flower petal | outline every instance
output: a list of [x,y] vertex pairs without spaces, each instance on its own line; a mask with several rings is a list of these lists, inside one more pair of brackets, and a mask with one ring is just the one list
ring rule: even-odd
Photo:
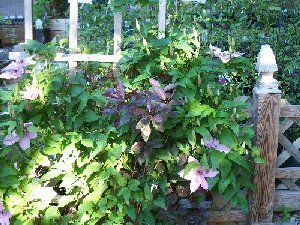
[[208,183],[205,178],[204,176],[199,176],[199,181],[200,185],[203,189],[208,190],[209,185],[208,184]]
[[35,139],[37,136],[37,132],[33,132],[27,131],[29,132],[25,132],[27,133],[25,134],[27,138],[31,139]]
[[16,131],[13,131],[12,133],[8,135],[4,138],[3,143],[5,146],[9,146],[14,144],[20,140],[20,138],[16,133]]
[[217,171],[209,170],[207,173],[203,174],[205,178],[206,177],[212,178],[216,176],[217,176],[219,172]]
[[24,136],[24,137],[20,139],[19,144],[22,150],[25,150],[29,148],[30,146],[30,139],[28,137]]
[[198,164],[200,164],[198,160],[191,156],[188,157],[188,162],[194,162]]
[[190,189],[191,193],[192,193],[198,190],[198,188],[201,186],[202,182],[202,178],[201,180],[200,176],[196,176],[195,179],[192,179],[190,185]]
[[223,144],[218,144],[218,146],[216,146],[216,150],[221,151],[219,152],[224,152],[225,154],[229,153],[231,149],[225,145]]

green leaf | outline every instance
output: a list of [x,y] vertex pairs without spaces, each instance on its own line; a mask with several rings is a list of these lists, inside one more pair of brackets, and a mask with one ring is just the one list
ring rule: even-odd
[[71,87],[71,97],[76,97],[80,95],[84,90],[84,88],[83,87],[78,85],[75,85]]
[[8,126],[8,133],[10,134],[16,126],[18,124],[14,121],[6,121],[8,122],[4,122],[0,123],[0,127]]
[[152,200],[153,196],[153,195],[148,184],[146,183],[144,187],[144,196],[146,200]]
[[254,160],[255,163],[260,164],[266,163],[266,159],[265,161],[263,158],[259,157],[255,157]]
[[1,179],[0,185],[0,189],[1,187],[3,188],[14,187],[19,186],[20,182],[19,182],[18,178],[17,178],[13,176],[6,176],[5,179]]
[[207,169],[209,169],[208,159],[207,158],[206,154],[203,154],[203,155],[200,160],[200,165]]
[[212,169],[218,169],[220,164],[225,157],[225,153],[220,152],[215,150],[210,150],[210,160],[212,165]]
[[175,47],[184,51],[185,52],[194,52],[192,47],[188,44],[187,43],[186,41],[182,40],[180,41],[179,42],[179,43],[175,45]]
[[126,206],[125,210],[127,215],[134,221],[135,221],[136,217],[136,215],[135,208],[131,205],[127,206]]
[[95,121],[99,119],[99,115],[95,112],[91,110],[89,110],[85,113],[85,117],[84,118],[85,122],[91,122]]
[[124,199],[126,204],[129,205],[129,200],[131,195],[131,191],[126,187],[124,187],[119,191],[118,196],[122,196]]
[[94,162],[88,165],[87,166],[82,173],[82,176],[86,176],[88,177],[95,172],[99,171],[101,168],[101,164],[98,162]]
[[202,118],[207,116],[212,113],[216,111],[208,105],[203,105],[199,102],[195,101],[189,105],[189,109],[188,107],[189,113],[185,116],[190,117],[198,117],[198,116],[202,117]]
[[144,218],[145,224],[150,225],[156,225],[155,219],[153,215],[150,211],[146,210],[145,212],[144,210]]
[[230,178],[227,177],[227,178],[219,180],[218,185],[219,193],[222,194],[223,194],[228,186],[231,182]]
[[59,207],[63,207],[70,203],[70,202],[75,201],[76,197],[75,195],[64,195],[63,197],[62,195],[60,199],[59,197],[58,206]]
[[220,164],[221,171],[220,169],[221,176],[222,178],[226,178],[229,173],[231,170],[232,163],[228,160],[227,159],[223,160]]
[[243,158],[244,157],[235,152],[231,151],[231,152],[227,154],[227,157],[231,160],[237,164],[241,166],[249,173],[251,172],[251,169],[249,163]]
[[154,205],[156,205],[158,207],[163,208],[161,209],[166,209],[165,198],[165,197],[159,195],[155,200],[154,198],[154,203],[153,201]]
[[81,142],[81,144],[85,146],[86,147],[93,148],[93,140],[89,139],[82,139]]
[[60,214],[57,206],[50,206],[45,212],[42,220],[42,224],[45,225],[54,224],[50,222],[54,222],[56,219],[60,218]]
[[94,209],[94,204],[91,202],[87,202],[80,204],[78,208],[78,215],[81,217],[85,212],[92,213],[94,211],[93,207]]
[[246,194],[244,194],[240,192],[239,193],[238,192],[236,196],[238,200],[238,202],[241,204],[239,204],[244,212],[248,212],[248,204],[247,199],[245,195]]
[[135,179],[131,179],[128,183],[129,189],[132,191],[138,191],[139,189],[138,185],[139,186],[140,185],[140,181],[139,181]]
[[219,180],[219,176],[217,176],[213,178],[207,178],[207,181],[209,185],[209,190],[212,190],[218,182]]
[[13,167],[11,167],[4,165],[0,167],[0,178],[1,176],[3,180],[4,177],[15,175],[19,174],[18,173],[18,171]]
[[233,133],[228,129],[227,128],[223,128],[221,131],[221,134],[219,136],[219,140],[220,142],[228,147],[233,148],[235,143],[235,138],[233,137],[235,137]]
[[188,141],[192,147],[193,150],[196,144],[196,138],[195,131],[194,130],[190,130],[188,134]]
[[206,129],[203,125],[199,127],[195,127],[193,128],[195,132],[200,134],[204,137],[206,138],[210,138],[211,136],[211,135],[207,128]]

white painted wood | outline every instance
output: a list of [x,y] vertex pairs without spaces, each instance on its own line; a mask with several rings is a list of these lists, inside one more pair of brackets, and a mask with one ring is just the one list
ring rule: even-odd
[[122,27],[122,14],[119,12],[118,12],[114,14],[114,55],[121,55],[121,45]]
[[33,30],[32,7],[32,0],[24,0],[24,17],[25,35],[25,42],[26,44],[27,40],[33,40]]
[[158,37],[159,39],[164,38],[165,38],[166,22],[166,8],[167,0],[159,0],[159,6],[158,23]]
[[62,61],[73,62],[77,62],[81,61],[86,62],[90,61],[97,62],[118,63],[121,58],[121,55],[110,55],[92,54],[57,54],[55,60],[56,61]]
[[[77,42],[78,36],[78,29],[77,31],[78,25],[78,0],[73,0],[71,1],[70,2],[70,17],[69,36],[69,47],[72,53],[74,53],[74,52],[78,46]],[[77,64],[76,62],[71,62],[70,60],[69,64],[69,68],[70,70],[74,70],[76,68]]]

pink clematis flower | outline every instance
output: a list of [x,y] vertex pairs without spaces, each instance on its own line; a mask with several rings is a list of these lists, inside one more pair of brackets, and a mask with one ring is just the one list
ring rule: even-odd
[[218,171],[208,170],[201,166],[197,159],[191,156],[188,157],[188,162],[194,162],[200,166],[196,169],[193,169],[190,171],[185,175],[183,170],[178,173],[179,176],[187,180],[190,180],[190,189],[191,193],[195,192],[196,191],[201,187],[206,190],[208,190],[209,186],[208,183],[205,178],[212,178],[218,175]]
[[203,138],[203,141],[206,148],[210,149],[212,148],[217,150],[221,152],[224,152],[225,154],[229,153],[231,149],[225,145],[224,144],[220,144],[218,140],[212,137],[208,138],[210,139]]
[[9,225],[10,223],[10,218],[13,216],[10,213],[5,211],[3,205],[2,201],[0,199],[0,224],[3,225]]
[[22,77],[25,72],[25,67],[29,65],[30,63],[26,60],[17,60],[11,63],[3,69],[2,68],[2,73],[0,74],[0,78],[7,79],[17,79]]
[[25,89],[25,91],[21,91],[21,92],[23,99],[32,100],[38,99],[37,98],[39,94],[39,92],[38,88],[34,85],[29,85],[31,86],[27,86]]
[[210,44],[209,48],[214,56],[220,58],[223,63],[226,63],[230,61],[230,59],[238,57],[244,55],[244,53],[237,52],[233,53],[231,53],[228,51],[226,51],[222,52],[220,48],[213,46]]
[[24,123],[24,134],[22,138],[20,138],[17,134],[15,130],[10,134],[6,136],[3,142],[3,143],[5,146],[9,146],[19,142],[19,145],[22,150],[26,150],[26,149],[30,148],[30,140],[35,139],[37,136],[37,134],[38,133],[29,131],[28,128],[33,125],[31,122],[27,122],[29,123]]

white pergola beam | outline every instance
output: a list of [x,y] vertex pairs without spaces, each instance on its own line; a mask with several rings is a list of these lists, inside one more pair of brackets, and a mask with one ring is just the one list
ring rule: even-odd
[[110,55],[92,54],[57,54],[55,60],[55,61],[70,62],[81,62],[79,61],[88,62],[96,62],[113,63],[117,63],[121,59],[121,55]]
[[24,18],[25,36],[25,42],[26,44],[27,40],[33,40],[33,24],[32,7],[32,0],[24,0]]

